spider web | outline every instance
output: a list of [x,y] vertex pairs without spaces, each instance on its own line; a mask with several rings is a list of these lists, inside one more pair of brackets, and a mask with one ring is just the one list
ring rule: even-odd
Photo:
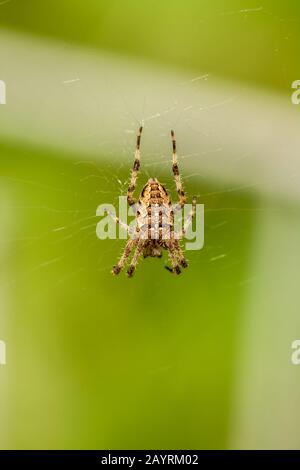
[[[38,243],[44,246],[49,243],[67,252],[58,256],[47,257],[23,272],[24,277],[33,272],[43,270],[62,261],[68,253],[76,253],[77,248],[88,249],[93,246],[99,247],[97,271],[109,273],[111,266],[107,261],[103,264],[102,252],[114,254],[117,259],[124,246],[123,240],[110,243],[96,239],[95,228],[98,220],[95,214],[98,202],[117,204],[118,197],[126,195],[132,164],[137,129],[140,124],[144,125],[141,147],[141,169],[136,190],[136,197],[148,178],[155,177],[165,183],[174,203],[177,198],[171,170],[171,151],[170,128],[176,129],[180,172],[189,203],[194,192],[200,204],[206,202],[206,231],[222,231],[229,221],[228,214],[235,212],[255,211],[248,200],[245,207],[219,204],[224,197],[235,193],[242,194],[252,189],[256,184],[236,185],[222,185],[210,182],[209,176],[201,167],[201,163],[213,158],[217,154],[226,153],[221,137],[216,138],[216,142],[211,143],[211,133],[218,134],[213,124],[214,111],[220,108],[230,109],[231,104],[237,99],[238,95],[224,96],[224,100],[202,103],[206,85],[212,78],[211,74],[205,73],[199,76],[193,76],[187,81],[178,80],[177,88],[173,96],[168,96],[160,107],[153,106],[151,100],[147,98],[147,86],[139,96],[140,100],[134,105],[126,95],[126,90],[111,82],[111,93],[117,95],[118,109],[118,122],[123,122],[123,127],[118,129],[122,150],[116,154],[113,143],[109,152],[109,142],[102,141],[92,133],[82,137],[86,140],[96,138],[100,158],[83,160],[81,156],[70,156],[76,173],[70,177],[72,182],[68,190],[68,168],[65,175],[60,175],[55,185],[43,183],[43,175],[37,175],[36,179],[12,175],[2,176],[7,185],[11,184],[21,188],[29,188],[33,192],[42,190],[49,194],[58,194],[74,201],[86,200],[87,208],[79,208],[73,205],[67,208],[39,204],[29,205],[17,204],[6,208],[11,211],[35,212],[46,219],[49,215],[53,224],[42,233],[31,233],[25,237],[19,237],[15,240],[25,249]],[[207,241],[204,258],[206,263],[224,263],[230,256],[223,245],[221,237],[216,246]],[[57,283],[62,283],[82,272],[87,266],[79,265],[76,270],[65,273],[57,279]],[[191,147],[181,136],[182,129],[189,133],[198,144]],[[206,128],[199,129],[195,123],[200,114],[209,120]],[[62,81],[67,87],[76,86],[80,80],[80,76]],[[198,171],[188,172],[186,168],[188,160],[197,161]],[[196,263],[202,257],[201,251],[187,254]],[[193,90],[188,102],[184,100],[186,87]],[[86,111],[84,104],[80,104],[79,113]],[[68,221],[64,223],[57,222],[65,215]],[[248,154],[240,155],[240,160],[248,159]],[[218,214],[210,223],[210,213]],[[192,150],[188,153],[184,153],[185,147]],[[233,265],[239,260],[232,260]]]

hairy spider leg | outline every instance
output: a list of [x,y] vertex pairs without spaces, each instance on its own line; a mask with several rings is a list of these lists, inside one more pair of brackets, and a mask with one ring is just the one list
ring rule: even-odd
[[175,238],[179,239],[183,237],[186,233],[188,229],[191,224],[196,213],[196,205],[197,201],[195,196],[194,195],[192,202],[192,208],[190,212],[184,221],[184,225],[182,230],[178,233],[175,234]]
[[174,248],[174,240],[167,240],[165,246],[168,252],[168,255],[171,262],[172,267],[166,266],[165,267],[168,271],[177,275],[179,275],[181,272],[176,254],[176,252]]
[[130,235],[134,235],[135,231],[135,229],[134,228],[129,226],[113,213],[109,210],[107,209],[105,209],[114,222],[118,224],[127,231]]
[[176,141],[175,134],[173,130],[171,130],[172,147],[173,151],[172,158],[172,170],[174,175],[176,187],[179,198],[179,204],[181,208],[184,206],[186,199],[182,184],[177,160],[177,156]]
[[120,259],[117,264],[113,267],[112,272],[112,274],[116,275],[120,273],[124,266],[131,253],[132,249],[137,245],[138,241],[135,239],[129,239],[125,247],[124,251]]
[[131,174],[131,178],[128,189],[127,194],[127,200],[129,205],[131,206],[135,204],[136,202],[133,196],[136,186],[137,177],[140,167],[141,158],[140,155],[140,144],[143,127],[141,125],[138,132],[136,141],[135,156],[134,162]]
[[128,277],[132,277],[133,274],[135,270],[138,260],[141,255],[144,248],[144,244],[145,244],[144,240],[140,241],[139,240],[137,247],[130,264],[128,268],[127,273]]
[[187,260],[185,258],[181,248],[180,243],[178,239],[174,239],[174,247],[180,266],[184,267],[182,268],[187,268],[188,266]]

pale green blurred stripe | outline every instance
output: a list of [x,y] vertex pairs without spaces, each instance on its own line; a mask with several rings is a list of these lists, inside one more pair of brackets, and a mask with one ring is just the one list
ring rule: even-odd
[[300,336],[300,318],[299,277],[300,255],[299,249],[300,227],[299,208],[283,206],[281,202],[273,203],[267,211],[262,211],[257,219],[252,251],[252,267],[249,272],[248,293],[245,305],[245,316],[241,319],[239,345],[237,349],[236,389],[232,399],[234,413],[232,424],[231,447],[243,449],[300,449],[299,429],[300,423],[300,410],[299,406],[300,386],[299,368],[291,363],[291,343]]
[[129,56],[148,61],[153,64],[161,64],[189,71],[193,74],[201,70],[223,78],[235,79],[239,81],[262,86],[266,89],[276,89],[285,92],[297,77],[299,69],[297,59],[298,54],[300,9],[298,0],[225,0],[164,0],[153,0],[149,1],[131,0],[124,2],[117,0],[56,0],[13,0],[1,6],[0,26],[32,33],[39,37],[55,38],[77,45],[107,50],[119,56]]
[[[12,333],[11,328],[11,318],[13,314],[13,310],[14,302],[10,285],[14,280],[10,277],[12,273],[8,266],[10,266],[13,248],[13,242],[11,239],[14,228],[14,217],[9,207],[13,205],[13,194],[10,187],[1,181],[0,192],[0,207],[1,221],[0,228],[1,232],[0,241],[0,340],[4,341],[6,346],[6,360],[8,364],[11,363],[11,359],[9,346]],[[8,445],[9,439],[8,427],[11,414],[10,385],[10,379],[9,366],[7,365],[0,365],[0,415],[1,419],[0,428],[0,449],[4,448]]]
[[200,71],[197,77],[158,67],[98,51],[77,48],[57,42],[38,40],[34,37],[2,31],[0,35],[0,55],[2,59],[2,71],[7,83],[7,105],[1,107],[2,122],[0,130],[0,136],[24,143],[39,145],[82,155],[82,159],[104,155],[108,161],[122,160],[127,165],[131,161],[134,135],[139,124],[144,121],[146,126],[143,138],[143,155],[156,154],[155,162],[164,165],[170,161],[169,128],[176,128],[179,150],[188,172],[198,171],[200,175],[230,185],[240,185],[260,193],[265,193],[290,199],[300,199],[300,187],[296,177],[300,168],[298,153],[298,131],[300,124],[299,108],[291,103],[291,89],[284,95],[248,88],[237,82],[225,82],[208,77]]

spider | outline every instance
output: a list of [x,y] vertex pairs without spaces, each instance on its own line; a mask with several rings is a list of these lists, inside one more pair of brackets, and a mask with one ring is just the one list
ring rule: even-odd
[[150,178],[142,190],[137,203],[133,196],[136,187],[137,177],[140,167],[140,144],[143,127],[141,126],[138,131],[136,143],[134,164],[131,174],[131,178],[127,193],[127,199],[129,206],[133,208],[135,216],[136,223],[134,228],[128,226],[113,214],[107,211],[115,221],[128,231],[131,237],[127,242],[123,253],[117,264],[112,268],[112,274],[117,275],[123,269],[133,250],[135,250],[127,270],[127,276],[132,277],[134,273],[139,259],[142,254],[146,258],[147,256],[162,258],[162,249],[167,249],[171,267],[165,266],[167,270],[176,275],[181,273],[180,267],[187,268],[188,264],[185,258],[179,241],[185,234],[187,229],[191,223],[196,212],[196,197],[193,197],[192,204],[192,210],[184,222],[183,229],[178,233],[175,232],[174,225],[174,212],[183,208],[185,204],[186,199],[181,180],[177,161],[176,142],[174,131],[171,131],[172,146],[173,150],[172,161],[172,168],[179,200],[174,209],[166,189],[156,178]]

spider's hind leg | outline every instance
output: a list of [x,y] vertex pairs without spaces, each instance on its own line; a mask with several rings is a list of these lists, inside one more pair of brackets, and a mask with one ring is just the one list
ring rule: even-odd
[[180,245],[179,240],[175,240],[174,242],[174,246],[176,251],[177,257],[179,261],[180,266],[184,267],[182,268],[186,268],[188,267],[188,263],[182,251],[182,249]]
[[181,271],[178,265],[174,266],[176,267],[170,268],[169,266],[165,266],[165,270],[166,269],[170,272],[174,274],[178,275],[182,272]]
[[119,274],[126,262],[129,257],[132,250],[137,243],[137,240],[133,239],[129,239],[125,247],[124,251],[119,261],[113,268],[111,272],[115,275]]
[[172,267],[166,266],[165,267],[168,271],[177,275],[179,275],[181,272],[178,261],[177,255],[177,251],[173,240],[171,241],[170,241],[166,244],[166,248],[168,251],[169,258],[171,262]]
[[132,277],[136,268],[137,263],[139,258],[142,253],[144,246],[144,242],[140,240],[137,246],[137,247],[130,264],[128,268],[127,273],[128,277]]

